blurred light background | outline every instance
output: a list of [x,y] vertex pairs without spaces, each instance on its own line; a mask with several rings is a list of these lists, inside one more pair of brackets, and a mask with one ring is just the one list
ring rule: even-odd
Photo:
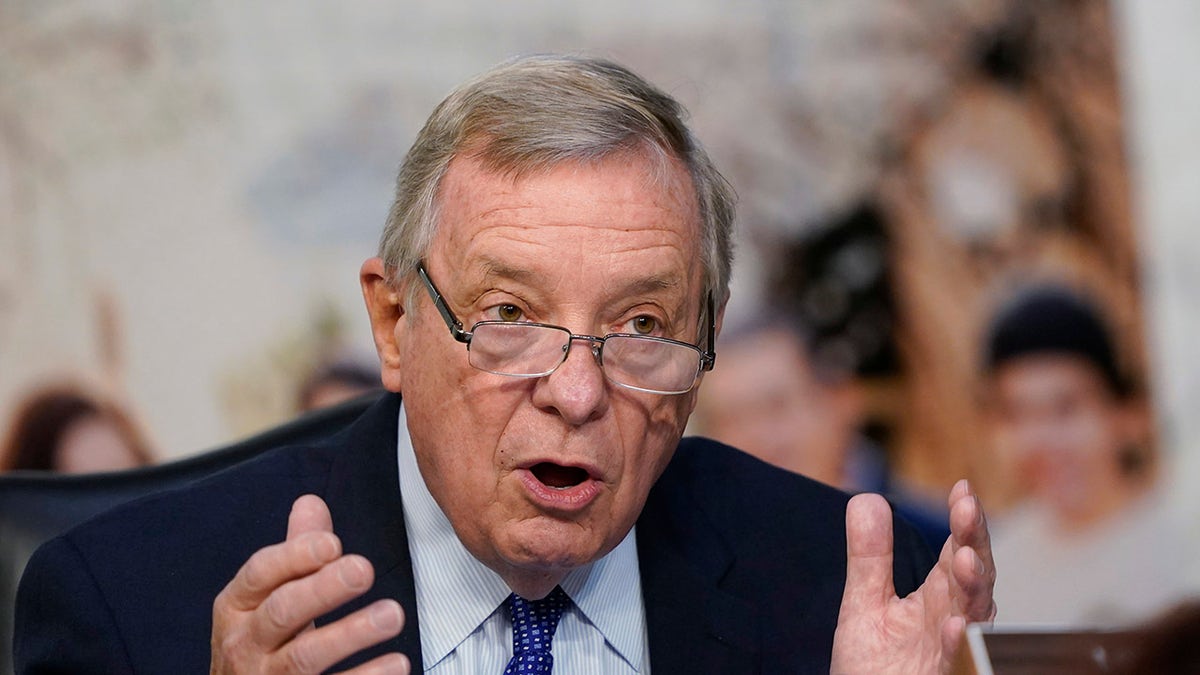
[[0,5],[0,413],[36,381],[70,376],[111,392],[135,410],[166,457],[184,456],[282,421],[292,415],[295,388],[314,364],[332,359],[374,358],[357,284],[357,266],[373,253],[399,161],[428,112],[457,82],[515,54],[543,51],[580,51],[619,59],[683,100],[695,126],[740,194],[741,241],[732,317],[769,303],[788,303],[822,331],[821,352],[874,382],[873,412],[900,469],[919,484],[941,489],[953,475],[987,470],[972,460],[972,426],[955,408],[968,400],[977,318],[1000,268],[1049,241],[1050,258],[1105,286],[1129,363],[1149,381],[1161,443],[1189,477],[1200,477],[1200,417],[1191,411],[1200,392],[1200,357],[1192,347],[1200,326],[1200,87],[1200,5],[1190,0],[1025,2],[1017,0],[803,0],[612,2],[187,2],[180,0],[7,1]]

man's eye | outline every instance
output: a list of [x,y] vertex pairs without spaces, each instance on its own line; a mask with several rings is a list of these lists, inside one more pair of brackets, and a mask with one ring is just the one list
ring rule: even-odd
[[652,317],[643,315],[637,317],[631,321],[631,325],[635,334],[647,335],[652,334],[658,328],[658,322]]
[[497,306],[496,311],[497,317],[502,321],[514,322],[520,320],[523,316],[523,311],[515,305],[507,304]]

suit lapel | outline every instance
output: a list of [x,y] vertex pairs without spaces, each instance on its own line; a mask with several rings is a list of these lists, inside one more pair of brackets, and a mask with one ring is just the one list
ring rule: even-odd
[[391,598],[400,602],[405,612],[405,628],[398,637],[339,665],[338,669],[362,662],[386,652],[399,651],[409,656],[414,672],[422,672],[422,665],[414,579],[400,492],[396,452],[397,427],[400,401],[399,395],[387,394],[341,435],[337,456],[333,458],[325,496],[333,517],[335,531],[342,539],[344,552],[364,555],[375,568],[376,582],[365,595],[325,618],[331,621],[382,598]]
[[658,675],[670,673],[719,672],[733,674],[759,672],[759,613],[754,605],[722,590],[719,583],[736,561],[731,551],[679,477],[685,471],[674,462],[652,490],[637,526],[640,573],[645,604],[652,669]]

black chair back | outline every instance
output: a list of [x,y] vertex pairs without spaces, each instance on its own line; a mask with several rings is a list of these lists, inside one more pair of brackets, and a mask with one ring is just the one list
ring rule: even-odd
[[314,440],[336,433],[357,418],[378,396],[373,394],[331,408],[311,413],[232,445],[208,451],[189,458],[159,465],[103,474],[65,475],[46,472],[16,472],[0,475],[0,673],[13,673],[12,653],[13,621],[17,585],[29,558],[37,547],[74,526],[119,504],[163,490],[183,485],[232,466],[273,448]]

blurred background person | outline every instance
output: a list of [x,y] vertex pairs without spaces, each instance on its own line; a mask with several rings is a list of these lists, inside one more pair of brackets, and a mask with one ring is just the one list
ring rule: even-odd
[[[1081,625],[1109,625],[1144,618],[1184,595],[1185,534],[1155,488],[1155,463],[1143,399],[1122,371],[1110,330],[1098,306],[1084,295],[1062,286],[1046,284],[1023,288],[998,310],[987,332],[983,398],[985,418],[1001,463],[1009,465],[1023,499],[1008,513],[994,522],[994,554],[1004,573],[995,586],[1000,619],[1007,623],[1059,623]],[[1051,570],[1070,570],[1069,575],[1051,574]]]
[[931,547],[938,548],[948,535],[946,514],[936,506],[919,504],[890,476],[884,451],[862,432],[864,420],[864,395],[853,373],[813,357],[805,328],[797,319],[762,316],[724,329],[718,344],[719,365],[704,377],[694,418],[696,432],[744,450],[772,464],[850,492],[879,492],[891,498],[898,512],[918,528]]
[[334,361],[317,366],[301,385],[297,397],[297,410],[302,413],[335,405],[373,392],[381,393],[383,389],[378,369],[368,364],[346,359]]
[[83,387],[63,383],[43,386],[32,391],[18,404],[7,427],[7,433],[0,449],[0,472],[20,470],[54,471],[64,473],[87,473],[129,469],[154,463],[155,456],[144,434],[134,422],[130,414],[114,401],[88,392]]

